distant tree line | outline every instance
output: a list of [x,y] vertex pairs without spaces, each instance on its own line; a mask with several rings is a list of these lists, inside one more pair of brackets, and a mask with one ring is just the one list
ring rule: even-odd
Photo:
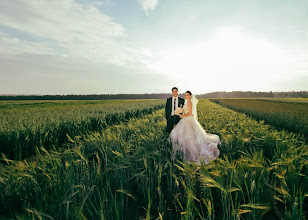
[[[121,99],[166,99],[171,97],[171,92],[169,93],[163,93],[141,94],[102,94],[80,95],[6,95],[0,96],[0,100],[4,101],[7,100],[98,100]],[[308,91],[301,91],[297,92],[293,91],[289,92],[263,92],[241,91],[236,91],[228,92],[222,91],[220,92],[216,92],[201,94],[195,94],[199,98],[256,98],[269,97],[284,98],[288,97],[292,98],[301,97],[308,98]],[[179,96],[184,97],[184,94],[179,94]]]

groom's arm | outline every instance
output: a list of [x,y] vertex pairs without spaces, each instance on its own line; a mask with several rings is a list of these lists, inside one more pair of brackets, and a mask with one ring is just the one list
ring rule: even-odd
[[166,101],[165,112],[165,116],[168,121],[169,106],[168,100],[168,98]]

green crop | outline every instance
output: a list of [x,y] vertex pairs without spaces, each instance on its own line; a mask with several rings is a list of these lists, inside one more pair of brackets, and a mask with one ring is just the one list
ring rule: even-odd
[[163,100],[124,100],[120,101],[26,101],[0,102],[0,152],[6,154],[9,159],[22,159],[35,154],[36,148],[42,147],[49,149],[54,147],[59,148],[67,139],[67,135],[74,137],[94,131],[98,131],[110,125],[116,124],[127,121],[131,118],[138,117],[152,112],[163,107]]
[[210,99],[213,101],[222,105],[230,108],[244,113],[253,117],[258,120],[263,121],[269,124],[274,126],[278,129],[285,129],[297,133],[303,134],[307,140],[308,138],[308,106],[307,99],[305,103],[303,99],[286,99],[286,101],[282,101],[282,99],[261,100],[257,99]]
[[133,118],[118,124],[110,125],[99,131],[90,132],[81,139],[72,137],[69,143],[65,143],[60,150],[40,148],[35,156],[22,161],[10,160],[3,156],[0,168],[0,212],[3,217],[17,219],[216,219],[307,219],[308,176],[308,147],[301,136],[285,131],[279,131],[261,121],[255,120],[245,114],[239,113],[221,106],[208,100],[199,100],[198,109],[200,123],[207,132],[219,135],[222,143],[219,147],[221,154],[216,160],[207,165],[193,163],[183,160],[180,154],[172,161],[172,148],[164,131],[166,124],[163,108],[140,118]]

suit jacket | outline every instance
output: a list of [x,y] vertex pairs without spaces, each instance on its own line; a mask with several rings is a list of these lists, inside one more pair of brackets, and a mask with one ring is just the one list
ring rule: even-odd
[[[168,121],[170,117],[171,117],[172,109],[172,97],[171,97],[167,99],[166,103],[165,112],[165,116]],[[178,99],[178,106],[179,108],[182,104],[182,108],[184,105],[184,99],[179,97],[178,96],[179,101]]]

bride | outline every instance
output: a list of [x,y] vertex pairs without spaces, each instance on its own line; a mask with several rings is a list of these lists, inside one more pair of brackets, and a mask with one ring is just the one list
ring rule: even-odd
[[[169,137],[172,143],[174,152],[174,157],[177,152],[183,153],[184,158],[190,161],[195,161],[199,164],[202,160],[206,164],[214,160],[218,157],[220,152],[217,146],[220,142],[218,135],[206,133],[200,124],[197,119],[197,106],[198,100],[189,90],[185,94],[185,103],[183,107],[184,114],[182,116],[180,113],[180,118],[182,118],[179,122],[171,132]],[[179,109],[175,112],[179,114]]]

